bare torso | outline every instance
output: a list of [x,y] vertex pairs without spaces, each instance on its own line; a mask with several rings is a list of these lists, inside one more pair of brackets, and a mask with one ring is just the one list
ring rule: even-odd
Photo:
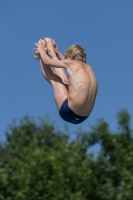
[[69,96],[70,100],[68,103],[69,107],[77,114],[81,116],[88,116],[91,112],[94,106],[96,95],[97,95],[98,85],[95,75],[91,67],[88,65],[82,62],[78,61],[72,61],[72,63],[68,69],[67,67],[67,69],[69,76]]
[[[54,70],[57,75],[62,78],[60,74],[64,74],[64,69],[63,73],[59,73],[62,72],[62,70],[58,67],[67,68],[67,69],[69,76],[68,91],[63,93],[65,97],[61,98],[64,100],[63,98],[66,98],[67,95],[70,99],[68,102],[69,107],[78,115],[83,116],[88,116],[91,112],[94,106],[98,88],[98,84],[94,73],[91,67],[83,62],[74,60],[69,59],[71,58],[65,59],[61,61],[57,61],[58,59],[56,56],[53,45],[51,39],[47,38],[45,38],[45,39],[47,43],[48,52],[51,58],[55,60],[53,64],[52,60],[47,63],[44,62],[46,62],[46,57],[43,58],[45,59],[42,59],[45,64],[49,64],[55,68]],[[62,106],[62,100],[61,102],[60,97],[58,94],[59,86],[56,92],[56,101],[58,109],[60,109],[61,104]],[[46,50],[42,52],[42,56],[46,54],[44,54]]]

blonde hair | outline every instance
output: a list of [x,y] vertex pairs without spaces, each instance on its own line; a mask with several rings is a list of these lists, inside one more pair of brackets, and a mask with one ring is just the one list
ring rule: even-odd
[[64,57],[65,55],[65,58],[69,57],[70,58],[73,60],[78,60],[82,61],[86,63],[86,53],[85,49],[81,46],[76,44],[69,46],[66,51]]

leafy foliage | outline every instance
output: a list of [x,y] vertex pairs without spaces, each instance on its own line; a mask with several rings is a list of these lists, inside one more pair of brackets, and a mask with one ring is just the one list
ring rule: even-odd
[[[109,125],[103,120],[99,120],[97,124],[89,131],[78,131],[75,139],[71,141],[68,132],[67,134],[62,132],[55,127],[54,123],[42,118],[39,124],[29,117],[25,117],[17,124],[12,124],[6,133],[7,139],[6,143],[0,145],[0,200],[49,200],[107,200],[133,200],[133,133],[130,126],[131,118],[126,110],[122,110],[117,114],[118,124],[118,129],[116,133],[112,133],[109,129]],[[102,147],[97,157],[93,156],[93,154],[88,152],[89,148],[98,143]]]

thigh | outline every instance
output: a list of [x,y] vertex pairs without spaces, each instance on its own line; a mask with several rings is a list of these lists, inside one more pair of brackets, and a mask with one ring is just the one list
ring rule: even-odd
[[54,91],[54,98],[58,109],[59,111],[62,105],[65,100],[66,99],[70,96],[69,95],[67,88],[68,86],[64,84],[59,76],[55,75],[54,79],[50,81]]

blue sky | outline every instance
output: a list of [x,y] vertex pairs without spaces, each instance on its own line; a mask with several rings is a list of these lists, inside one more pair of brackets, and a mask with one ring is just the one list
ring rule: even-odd
[[43,116],[48,112],[52,119],[56,120],[58,127],[63,128],[65,123],[59,116],[53,97],[53,91],[51,87],[43,78],[39,67],[39,63],[33,59],[33,54],[34,42],[36,42],[41,38],[50,37],[55,40],[60,51],[64,53],[66,48],[70,45],[75,43],[84,46],[87,52],[87,61],[92,67],[98,80],[99,88],[95,106],[89,118],[78,126],[70,124],[68,125],[72,130],[78,127],[88,130],[90,126],[95,124],[96,120],[103,117],[110,125],[112,130],[115,130],[117,125],[115,115],[121,108],[126,108],[133,117],[133,28],[133,0],[107,0],[63,0],[49,1],[39,0],[25,1],[27,0],[20,1],[16,0],[10,1],[5,0],[0,2],[0,34],[1,38],[0,42],[1,46],[0,51],[0,139],[4,140],[4,133],[13,119],[20,119],[25,115],[36,116]]

